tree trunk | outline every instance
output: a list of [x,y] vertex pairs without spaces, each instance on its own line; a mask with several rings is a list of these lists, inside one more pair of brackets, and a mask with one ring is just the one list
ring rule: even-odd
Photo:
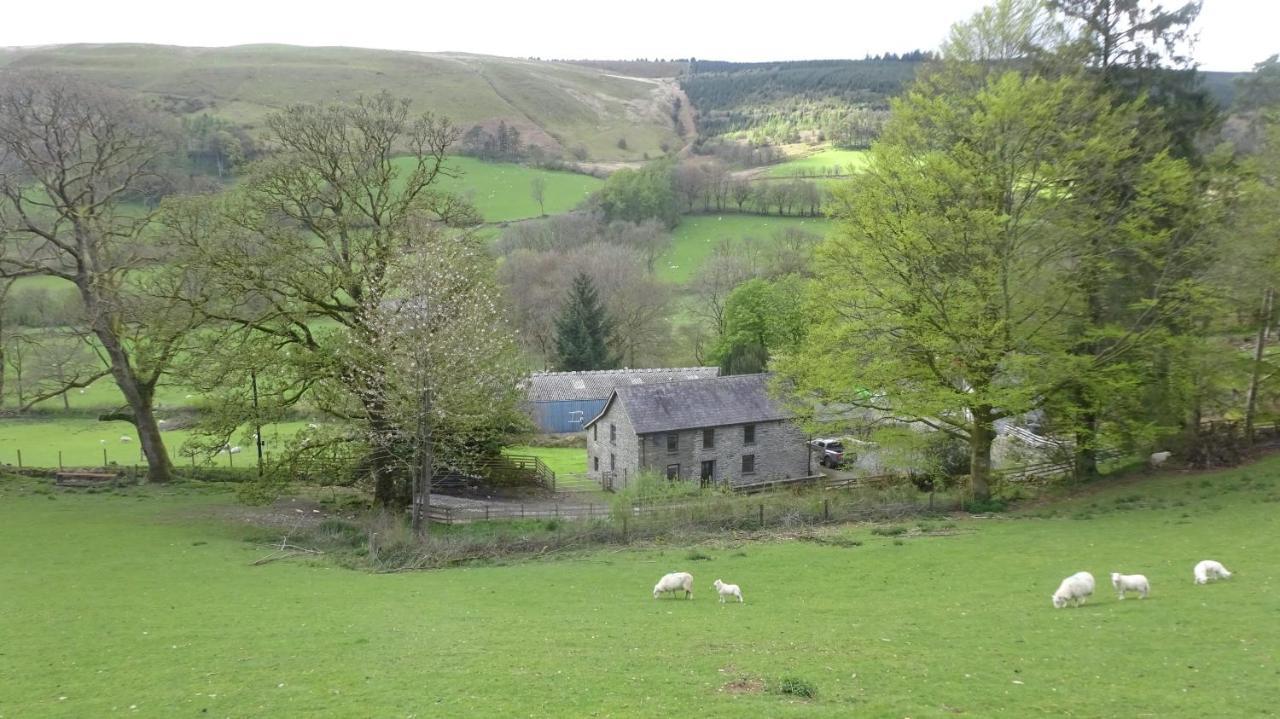
[[172,466],[163,442],[153,408],[153,388],[139,381],[134,371],[128,354],[119,338],[113,330],[110,321],[101,313],[99,304],[88,288],[82,287],[82,296],[91,315],[95,317],[93,328],[95,335],[101,343],[110,360],[112,376],[123,395],[132,415],[132,421],[136,428],[141,448],[148,465],[148,482],[163,483],[172,480]]
[[412,526],[416,538],[424,538],[429,532],[429,511],[433,473],[434,455],[432,437],[432,403],[429,389],[423,388],[421,395],[421,400],[417,442],[418,461],[415,476],[415,486],[413,495]]
[[994,422],[991,418],[991,408],[981,407],[973,410],[973,424],[970,434],[970,462],[971,484],[975,500],[984,501],[990,499],[990,481],[992,474],[991,449],[995,437]]
[[1264,292],[1263,304],[1260,315],[1250,380],[1247,394],[1245,414],[1245,438],[1247,445],[1252,446],[1254,441],[1254,430],[1258,395],[1266,344],[1268,340],[1274,301],[1274,291],[1271,287]]

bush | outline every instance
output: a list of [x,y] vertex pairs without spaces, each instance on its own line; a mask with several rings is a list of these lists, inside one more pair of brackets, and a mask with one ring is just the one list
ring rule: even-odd
[[686,559],[693,561],[711,560],[714,558],[700,551],[701,550],[693,549],[686,555]]
[[880,536],[897,536],[906,533],[907,529],[906,527],[893,525],[894,526],[880,526],[874,527],[871,531],[872,534]]
[[783,677],[776,684],[772,690],[776,693],[786,695],[795,696],[807,699],[814,699],[817,695],[817,690],[816,685],[806,680],[796,677]]
[[974,513],[995,513],[1007,511],[1008,504],[1005,500],[993,497],[989,499],[975,499],[967,505],[967,510]]

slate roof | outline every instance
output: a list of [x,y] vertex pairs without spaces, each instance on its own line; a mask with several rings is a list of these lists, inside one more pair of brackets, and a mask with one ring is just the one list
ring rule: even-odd
[[793,415],[769,396],[767,386],[769,374],[753,374],[621,387],[617,388],[599,415],[583,426],[589,427],[607,412],[614,403],[620,403],[638,434],[755,423],[788,419]]
[[534,372],[526,385],[527,400],[536,402],[549,401],[606,400],[617,387],[659,383],[719,376],[719,367],[691,367],[685,368],[635,369],[607,370],[579,372]]

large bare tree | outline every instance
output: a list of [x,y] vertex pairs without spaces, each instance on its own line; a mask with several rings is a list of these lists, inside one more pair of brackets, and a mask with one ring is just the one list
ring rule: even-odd
[[[0,260],[0,275],[11,277],[37,275],[59,277],[75,285],[84,307],[85,321],[107,359],[112,376],[124,397],[126,409],[103,416],[135,424],[151,481],[162,482],[171,478],[171,466],[153,410],[154,392],[179,347],[187,321],[172,317],[157,322],[141,310],[147,303],[136,291],[137,270],[154,265],[160,253],[149,233],[153,216],[131,201],[155,178],[157,164],[166,147],[164,130],[132,100],[65,75],[11,73],[0,77],[0,228],[7,251]],[[155,325],[167,327],[165,332],[151,332]]]

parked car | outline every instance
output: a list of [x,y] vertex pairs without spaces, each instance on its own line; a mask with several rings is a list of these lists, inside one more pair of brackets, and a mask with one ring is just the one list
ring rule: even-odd
[[836,438],[818,438],[810,441],[810,446],[821,453],[819,461],[820,465],[831,468],[837,468],[844,463],[844,446],[841,440]]

